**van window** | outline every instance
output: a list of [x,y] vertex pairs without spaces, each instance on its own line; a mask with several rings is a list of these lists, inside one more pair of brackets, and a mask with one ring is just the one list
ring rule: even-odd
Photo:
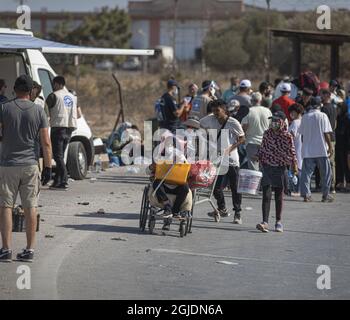
[[4,95],[9,99],[13,99],[15,96],[13,90],[14,85],[16,78],[20,75],[24,74],[28,74],[25,65],[24,60],[22,55],[17,53],[6,53],[0,52],[0,79],[4,79],[7,86],[7,88]]
[[41,85],[43,89],[43,94],[45,99],[45,101],[49,94],[53,92],[52,80],[53,78],[52,74],[48,71],[44,69],[40,69],[38,70],[38,74],[40,81]]

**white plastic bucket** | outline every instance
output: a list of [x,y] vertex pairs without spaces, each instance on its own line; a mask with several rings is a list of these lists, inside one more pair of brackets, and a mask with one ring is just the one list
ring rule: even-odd
[[247,194],[256,195],[262,178],[262,174],[260,171],[256,171],[244,169],[240,169],[239,174],[238,188],[237,192],[239,193],[243,193]]

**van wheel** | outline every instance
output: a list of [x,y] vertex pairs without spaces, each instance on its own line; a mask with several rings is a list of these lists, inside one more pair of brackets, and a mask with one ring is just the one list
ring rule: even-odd
[[74,141],[69,144],[67,163],[67,167],[70,177],[75,180],[82,180],[86,177],[88,168],[88,161],[86,153],[84,146],[81,142],[77,141]]

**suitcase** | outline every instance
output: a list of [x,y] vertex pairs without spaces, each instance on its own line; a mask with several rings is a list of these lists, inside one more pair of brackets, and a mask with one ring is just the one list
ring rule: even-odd
[[[16,206],[18,207],[13,208],[12,212],[13,224],[13,232],[25,232],[25,219],[24,212],[21,206]],[[40,222],[40,214],[37,214],[37,225],[36,232],[40,231],[39,230]]]

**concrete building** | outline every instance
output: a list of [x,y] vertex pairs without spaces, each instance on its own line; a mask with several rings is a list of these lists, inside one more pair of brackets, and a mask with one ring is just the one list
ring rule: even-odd
[[150,48],[160,45],[175,47],[175,54],[177,59],[182,60],[190,60],[194,59],[202,46],[205,37],[212,24],[219,21],[227,21],[241,16],[245,10],[243,0],[150,0],[148,1],[129,1],[128,9],[132,22],[132,38],[131,45],[136,48]]
[[[134,48],[153,48],[158,45],[175,47],[175,52],[177,60],[194,60],[199,53],[205,37],[212,24],[221,21],[227,21],[239,17],[246,11],[252,9],[248,6],[244,6],[244,0],[136,0],[129,0],[127,9],[132,21],[132,33],[131,46]],[[61,22],[69,21],[69,28],[74,29],[81,23],[86,16],[94,15],[102,8],[94,6],[82,6],[81,11],[75,10],[67,11],[55,11],[49,6],[40,8],[35,7],[36,11],[31,11],[31,23],[32,31],[44,37]],[[19,16],[15,11],[0,11],[0,27],[16,27],[16,21]],[[175,34],[173,28],[176,23]]]

